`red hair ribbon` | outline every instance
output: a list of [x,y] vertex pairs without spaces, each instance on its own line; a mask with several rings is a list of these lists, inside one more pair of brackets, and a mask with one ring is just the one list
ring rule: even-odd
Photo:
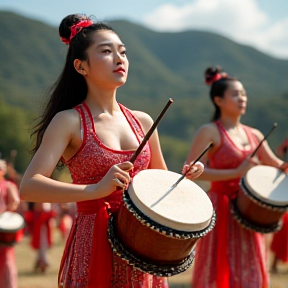
[[209,79],[206,79],[205,83],[208,85],[210,85],[219,80],[223,78],[227,78],[228,76],[225,72],[219,73],[220,72],[216,73],[213,77],[209,77]]
[[65,38],[61,37],[61,39],[65,44],[69,45],[71,41],[76,35],[78,33],[85,27],[88,27],[92,25],[94,23],[89,19],[85,19],[70,27],[71,32],[70,37],[70,39],[68,40]]

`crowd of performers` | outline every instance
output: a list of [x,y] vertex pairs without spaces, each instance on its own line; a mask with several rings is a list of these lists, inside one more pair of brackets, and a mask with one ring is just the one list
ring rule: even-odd
[[[36,273],[40,272],[44,273],[49,265],[48,254],[48,249],[52,247],[53,243],[53,234],[57,228],[63,243],[67,240],[76,211],[76,203],[70,203],[52,204],[48,203],[37,203],[20,201],[19,194],[19,186],[22,176],[16,171],[11,162],[0,158],[0,215],[7,211],[15,212],[23,216],[24,227],[18,230],[15,234],[15,241],[9,243],[4,237],[0,236],[0,288],[17,288],[18,276],[15,255],[15,245],[20,244],[24,237],[30,238],[29,243],[30,248],[36,251],[36,259],[31,264],[31,270]],[[0,226],[0,230],[5,236],[5,229]]]
[[[95,23],[85,14],[68,15],[61,23],[59,29],[61,40],[69,46],[64,70],[53,88],[43,116],[35,131],[36,139],[33,158],[22,179],[20,189],[21,199],[27,203],[22,212],[27,224],[25,231],[31,238],[31,247],[39,252],[33,269],[45,272],[48,266],[47,250],[51,245],[51,225],[53,219],[60,216],[59,225],[66,243],[60,267],[58,287],[85,287],[96,288],[122,287],[163,288],[168,286],[168,279],[137,270],[112,252],[107,236],[108,210],[112,213],[116,212],[121,204],[123,191],[137,173],[144,169],[167,169],[161,150],[157,130],[153,134],[133,164],[129,161],[153,123],[149,115],[143,112],[130,110],[116,101],[116,89],[126,83],[129,65],[125,46],[112,28],[103,23]],[[262,234],[245,229],[233,218],[228,206],[229,201],[238,193],[240,178],[252,167],[260,163],[280,168],[287,173],[288,167],[287,160],[283,161],[286,144],[282,145],[278,157],[273,153],[265,140],[254,158],[249,157],[263,137],[262,133],[256,129],[241,124],[241,116],[246,112],[247,96],[242,83],[216,67],[205,70],[205,81],[210,87],[210,97],[216,111],[211,122],[200,127],[194,136],[186,162],[183,167],[183,174],[207,144],[212,142],[213,146],[201,160],[204,165],[196,163],[186,177],[193,181],[197,179],[212,182],[208,194],[216,211],[217,219],[215,228],[197,242],[195,263],[192,278],[192,288],[231,287],[268,288],[270,284],[267,266],[267,248]],[[2,246],[0,257],[0,287],[16,288],[16,269],[14,248]],[[3,160],[0,168],[1,206],[0,211],[10,210],[15,212],[19,203],[18,187],[13,183],[13,179],[5,180],[6,167]],[[283,218],[283,229],[273,236],[271,249],[276,255],[271,269],[276,272],[278,260],[288,261],[288,219],[287,214]],[[62,183],[51,178],[52,173],[60,160],[69,168],[74,183]],[[67,207],[56,203],[77,203],[77,213],[72,225],[74,214],[69,212]]]

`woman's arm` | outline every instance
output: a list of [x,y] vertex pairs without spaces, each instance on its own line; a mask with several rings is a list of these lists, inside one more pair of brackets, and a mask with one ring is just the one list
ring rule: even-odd
[[[267,141],[265,140],[260,147],[257,153],[257,155],[259,159],[262,164],[271,166],[282,169],[283,170],[287,173],[288,173],[288,163],[280,159],[274,154],[269,146]],[[264,137],[262,133],[258,130],[257,129],[253,129],[253,133],[259,141],[260,143]]]
[[[151,150],[151,160],[149,165],[149,169],[162,169],[167,170],[167,167],[162,153],[158,134],[157,129],[155,129],[149,140],[149,142]],[[142,125],[144,131],[146,135],[147,133],[153,124],[153,121],[151,117],[145,113],[137,111],[134,111],[134,114],[138,119]],[[203,173],[203,166],[201,163],[195,165],[190,173],[187,174],[186,177],[193,181],[194,180],[198,177]]]
[[8,199],[6,207],[6,211],[15,211],[18,207],[20,203],[19,194],[18,195],[18,190],[17,186],[13,183],[12,182],[8,184],[8,188],[7,193]]
[[[118,186],[125,188],[125,183],[129,183],[130,180],[128,172],[121,170],[123,169],[127,171],[133,167],[131,163],[127,162],[112,166],[108,173],[103,177],[101,181],[96,184],[88,185],[78,185],[60,182],[52,179],[50,177],[60,158],[75,136],[76,131],[80,131],[80,120],[77,112],[69,110],[58,113],[53,119],[46,130],[40,146],[28,167],[23,177],[20,188],[20,196],[22,200],[34,202],[43,202],[56,203],[75,202],[101,198],[111,194]],[[116,180],[120,179],[124,184]]]

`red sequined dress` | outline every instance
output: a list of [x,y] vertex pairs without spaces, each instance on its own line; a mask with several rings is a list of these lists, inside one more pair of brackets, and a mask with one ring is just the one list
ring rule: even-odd
[[[146,274],[136,269],[129,265],[123,260],[113,254],[107,237],[108,219],[109,219],[108,210],[113,213],[117,211],[121,204],[123,191],[116,191],[107,197],[101,199],[79,202],[77,204],[77,215],[68,238],[62,259],[59,274],[59,287],[72,288],[131,288],[153,288],[161,288],[168,287],[167,279]],[[85,102],[75,107],[80,116],[83,130],[84,131],[82,145],[76,154],[68,161],[63,160],[69,169],[73,180],[73,184],[90,184],[99,182],[112,166],[121,162],[129,161],[135,151],[114,150],[104,145],[97,136],[93,122],[93,118],[89,109]],[[144,133],[139,122],[125,106],[119,104],[122,112],[126,118],[132,130],[140,143],[144,136]],[[148,142],[134,163],[134,169],[131,175],[132,177],[140,171],[148,168],[150,160],[150,150]]]
[[[266,264],[266,252],[264,239],[263,235],[244,228],[235,220],[230,210],[229,204],[229,200],[235,197],[239,188],[239,179],[233,179],[231,180],[211,182],[211,187],[208,194],[216,211],[217,218],[215,227],[212,231],[197,242],[195,264],[193,272],[192,283],[192,288],[268,288],[268,274]],[[256,147],[258,142],[256,138],[249,127],[242,125],[251,145],[251,150],[242,150],[237,147],[219,121],[215,121],[221,135],[221,145],[213,155],[208,155],[209,159],[209,167],[212,169],[232,169],[238,167],[243,161]]]

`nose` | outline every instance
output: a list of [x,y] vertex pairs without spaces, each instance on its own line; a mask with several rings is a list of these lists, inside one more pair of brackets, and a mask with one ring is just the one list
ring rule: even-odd
[[124,61],[124,57],[118,52],[116,52],[117,58],[117,65],[120,64],[122,64]]

